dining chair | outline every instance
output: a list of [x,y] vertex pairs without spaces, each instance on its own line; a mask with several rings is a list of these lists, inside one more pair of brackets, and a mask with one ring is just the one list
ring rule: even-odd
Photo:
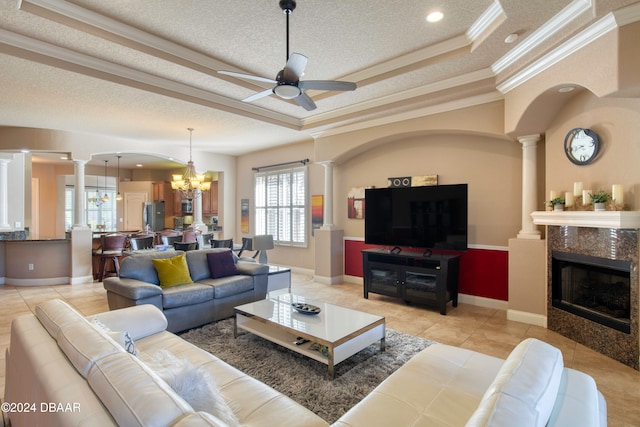
[[211,242],[211,247],[214,248],[228,248],[232,249],[233,247],[233,239],[224,239],[220,240],[212,239]]
[[247,256],[245,253],[249,251],[253,251],[253,238],[242,237],[242,244],[241,248],[238,253],[238,259],[246,261],[256,261],[256,258],[260,251],[256,251],[252,256]]
[[211,245],[213,237],[213,233],[202,233],[204,234],[200,234],[196,235],[196,238],[199,244],[199,248],[205,248],[212,247]]
[[198,249],[198,243],[196,242],[174,242],[173,245],[175,250],[186,251],[194,250]]
[[[123,253],[127,239],[127,235],[121,234],[111,234],[101,236],[101,248],[94,253],[100,256],[100,262],[97,279],[100,283],[106,275],[113,275],[111,274],[119,275],[119,260],[123,255]],[[107,270],[107,262],[110,258],[113,262],[114,266],[114,270]]]
[[147,236],[145,237],[134,237],[130,238],[130,242],[131,250],[136,250],[151,249],[153,248],[154,236]]
[[183,243],[187,243],[196,242],[197,240],[197,235],[199,235],[200,234],[195,231],[191,230],[185,230],[182,235],[182,241]]
[[161,236],[162,244],[165,245],[173,246],[175,242],[177,242],[181,241],[182,237],[183,236],[177,235],[169,235],[167,236]]

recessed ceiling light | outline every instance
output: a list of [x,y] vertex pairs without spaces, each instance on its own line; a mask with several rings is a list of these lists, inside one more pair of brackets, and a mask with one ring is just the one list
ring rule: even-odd
[[30,153],[30,150],[26,149],[21,149],[21,151],[20,149],[21,153],[25,154]]
[[441,11],[434,11],[432,12],[431,12],[427,15],[426,20],[431,23],[440,22],[438,21],[442,20],[444,15],[443,14]]
[[575,90],[575,87],[571,86],[565,86],[558,89],[558,92],[563,93],[571,92],[571,91]]
[[512,33],[505,37],[504,42],[508,44],[514,43],[518,38],[518,34],[516,33]]
[[143,165],[141,164],[136,164],[136,167],[143,167]]

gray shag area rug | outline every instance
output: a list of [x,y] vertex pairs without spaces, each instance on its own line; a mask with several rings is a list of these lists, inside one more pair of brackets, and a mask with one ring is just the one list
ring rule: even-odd
[[240,331],[237,340],[233,336],[233,319],[227,319],[179,334],[182,338],[214,355],[245,373],[270,386],[306,407],[331,424],[361,400],[386,378],[405,363],[414,355],[435,342],[386,329],[386,350],[380,353],[379,344],[372,345],[336,366],[334,380],[329,380],[327,366],[245,331]]

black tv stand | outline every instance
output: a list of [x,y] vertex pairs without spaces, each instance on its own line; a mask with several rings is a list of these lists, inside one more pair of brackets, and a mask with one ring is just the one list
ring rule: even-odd
[[452,301],[453,308],[458,306],[459,255],[439,254],[427,256],[419,252],[402,251],[398,252],[375,249],[363,250],[364,298],[368,300],[368,294],[373,293],[401,298],[408,303],[412,302],[436,306],[442,315],[446,314],[447,302]]

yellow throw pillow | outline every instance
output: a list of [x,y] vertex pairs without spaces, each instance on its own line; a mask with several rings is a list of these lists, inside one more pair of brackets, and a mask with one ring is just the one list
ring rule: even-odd
[[183,254],[166,259],[152,259],[152,262],[157,272],[160,283],[160,286],[164,288],[182,284],[194,283],[191,278],[186,260],[186,254]]

